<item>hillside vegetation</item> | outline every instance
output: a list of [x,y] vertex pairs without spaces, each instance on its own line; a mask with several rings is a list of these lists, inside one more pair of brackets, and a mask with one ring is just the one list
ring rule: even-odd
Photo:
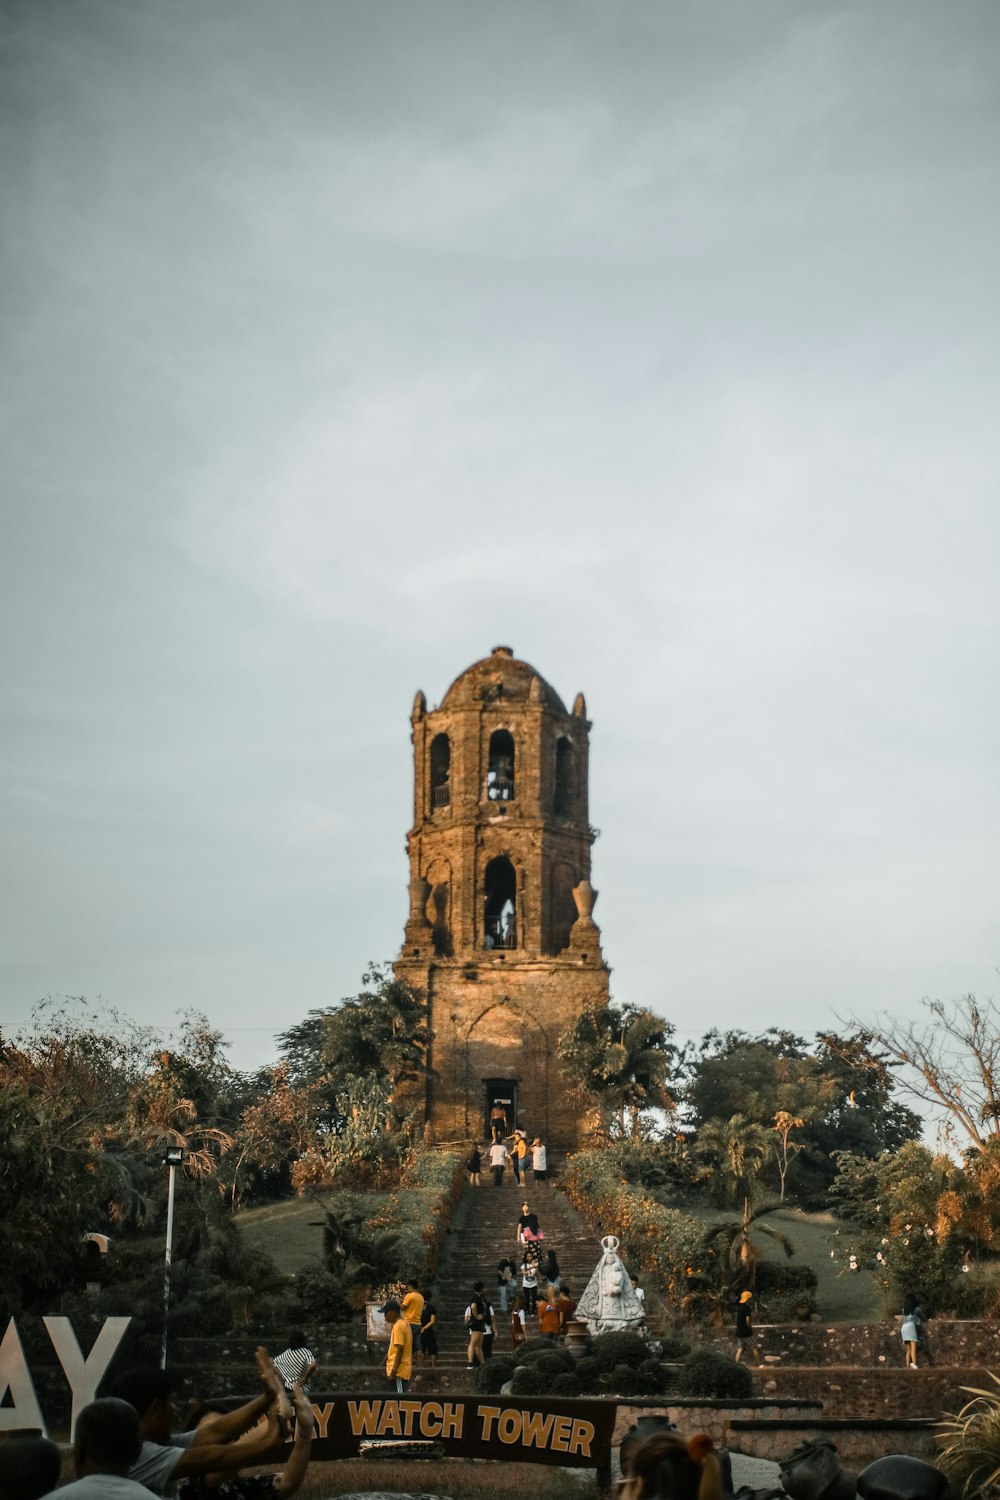
[[[840,1267],[830,1257],[830,1250],[837,1244],[838,1219],[830,1213],[810,1213],[791,1208],[774,1214],[768,1220],[789,1237],[796,1250],[793,1262],[811,1265],[818,1278],[817,1303],[820,1318],[829,1323],[866,1323],[880,1320],[879,1291],[866,1271],[838,1274]],[[238,1216],[238,1225],[247,1245],[265,1251],[286,1273],[294,1273],[314,1263],[322,1250],[322,1230],[315,1226],[322,1216],[314,1200],[285,1200],[246,1210]],[[689,1207],[684,1211],[708,1225],[733,1217],[731,1211]],[[372,1217],[380,1217],[390,1201],[389,1193],[370,1193]]]

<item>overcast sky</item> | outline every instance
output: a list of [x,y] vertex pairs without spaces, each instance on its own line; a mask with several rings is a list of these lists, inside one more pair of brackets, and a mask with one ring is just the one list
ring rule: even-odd
[[226,1031],[239,1067],[271,1060],[274,1031],[356,990],[366,961],[396,955],[407,908],[404,838],[412,813],[409,711],[417,688],[436,704],[461,669],[507,642],[570,702],[583,689],[591,718],[595,909],[617,998],[655,1007],[692,1037],[715,1025],[817,1031],[840,1011],[918,1013],[921,997],[1000,993],[1000,387],[1000,6],[993,0],[802,3],[798,0],[450,0],[0,0],[3,762],[2,1019],[17,1024],[46,993],[84,994],[163,1027],[192,1006]]

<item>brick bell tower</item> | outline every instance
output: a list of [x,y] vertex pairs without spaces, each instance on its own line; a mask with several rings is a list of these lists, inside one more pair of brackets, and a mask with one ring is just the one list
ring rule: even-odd
[[560,1034],[584,1009],[608,1002],[609,977],[592,911],[597,894],[590,885],[591,849],[595,836],[588,817],[589,724],[583,694],[577,694],[571,713],[535,669],[501,645],[456,678],[439,708],[429,712],[423,692],[417,692],[411,716],[414,757],[414,824],[408,836],[410,913],[395,971],[429,1002],[432,1039],[424,1105],[437,1141],[489,1139],[488,1122],[499,1104],[511,1131],[516,1123],[557,1150],[573,1149],[581,1129],[577,1112],[566,1098],[554,1050]]

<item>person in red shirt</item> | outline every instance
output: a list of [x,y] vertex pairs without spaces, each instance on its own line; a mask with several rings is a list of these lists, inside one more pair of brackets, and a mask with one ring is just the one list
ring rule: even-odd
[[563,1334],[566,1330],[566,1324],[575,1317],[577,1301],[571,1294],[569,1286],[564,1283],[559,1292],[558,1304],[560,1319],[560,1329]]

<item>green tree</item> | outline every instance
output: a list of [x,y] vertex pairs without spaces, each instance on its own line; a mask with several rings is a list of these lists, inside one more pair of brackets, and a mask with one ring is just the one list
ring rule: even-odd
[[772,1029],[755,1037],[739,1031],[707,1033],[696,1052],[685,1057],[686,1085],[682,1097],[698,1131],[710,1121],[725,1121],[738,1114],[773,1131],[777,1116],[799,1120],[794,1145],[778,1159],[778,1186],[795,1192],[800,1200],[820,1206],[835,1174],[831,1153],[844,1149],[873,1157],[920,1134],[921,1120],[894,1095],[897,1080],[890,1059],[869,1031],[842,1036],[827,1032],[812,1044],[789,1032]]
[[406,1093],[424,1076],[429,1038],[426,1003],[405,983],[383,966],[371,965],[362,978],[365,987],[357,996],[344,999],[339,1005],[313,1011],[277,1038],[282,1055],[288,1065],[290,1082],[294,1087],[314,1086],[318,1125],[338,1135],[347,1129],[360,1090],[367,1098],[374,1086],[383,1089],[390,1119],[401,1120],[406,1112]]
[[763,1236],[780,1246],[787,1258],[794,1254],[794,1248],[788,1236],[774,1226],[761,1222],[764,1218],[780,1209],[780,1204],[762,1204],[751,1210],[749,1199],[744,1199],[743,1212],[739,1219],[717,1223],[705,1234],[705,1244],[717,1256],[720,1269],[719,1285],[731,1290],[753,1290],[756,1284],[757,1268],[762,1257],[757,1237]]
[[820,1119],[828,1107],[834,1091],[832,1081],[824,1078],[819,1058],[809,1050],[809,1043],[789,1032],[772,1029],[754,1037],[740,1031],[710,1032],[701,1041],[696,1056],[687,1058],[688,1082],[683,1094],[697,1130],[710,1120],[727,1120],[738,1114],[761,1126],[770,1126],[776,1113],[781,1111],[810,1120]]
[[656,1107],[673,1113],[677,1104],[669,1086],[678,1053],[671,1040],[674,1030],[672,1024],[647,1009],[626,1005],[611,1005],[586,1010],[558,1040],[557,1051],[564,1074],[574,1097],[585,1107],[594,1110],[606,1135],[642,1135],[644,1113]]
[[742,1196],[753,1197],[760,1172],[775,1152],[775,1141],[772,1131],[739,1113],[726,1120],[709,1120],[697,1134],[695,1152],[708,1166],[711,1181],[717,1185],[723,1195],[735,1200]]
[[914,1293],[928,1313],[964,1312],[968,1294],[961,1268],[969,1241],[962,1220],[966,1173],[947,1156],[935,1155],[919,1142],[910,1141],[895,1153],[885,1153],[874,1160],[846,1153],[837,1153],[838,1174],[831,1192],[831,1201],[851,1227],[838,1235],[835,1251],[848,1275],[868,1271],[883,1292],[886,1311],[898,1309],[905,1294]]
[[82,1281],[85,1273],[83,1234],[95,1230],[113,1233],[117,1239],[142,1230],[160,1211],[165,1190],[160,1154],[165,1146],[185,1146],[190,1152],[188,1174],[213,1177],[230,1138],[216,1120],[203,1118],[192,1095],[200,1096],[194,1076],[179,1064],[191,1041],[184,1027],[173,1050],[155,1041],[153,1034],[121,1015],[78,998],[42,1003],[36,1010],[33,1025],[11,1038],[0,1039],[0,1295],[7,1313],[47,1302]]
[[898,1098],[899,1081],[893,1060],[869,1030],[857,1030],[845,1035],[829,1032],[818,1035],[818,1057],[822,1076],[833,1083],[832,1095],[823,1117],[812,1126],[810,1134],[819,1150],[830,1153],[840,1149],[874,1158],[885,1151],[897,1151],[907,1141],[919,1138],[923,1125],[921,1117]]

